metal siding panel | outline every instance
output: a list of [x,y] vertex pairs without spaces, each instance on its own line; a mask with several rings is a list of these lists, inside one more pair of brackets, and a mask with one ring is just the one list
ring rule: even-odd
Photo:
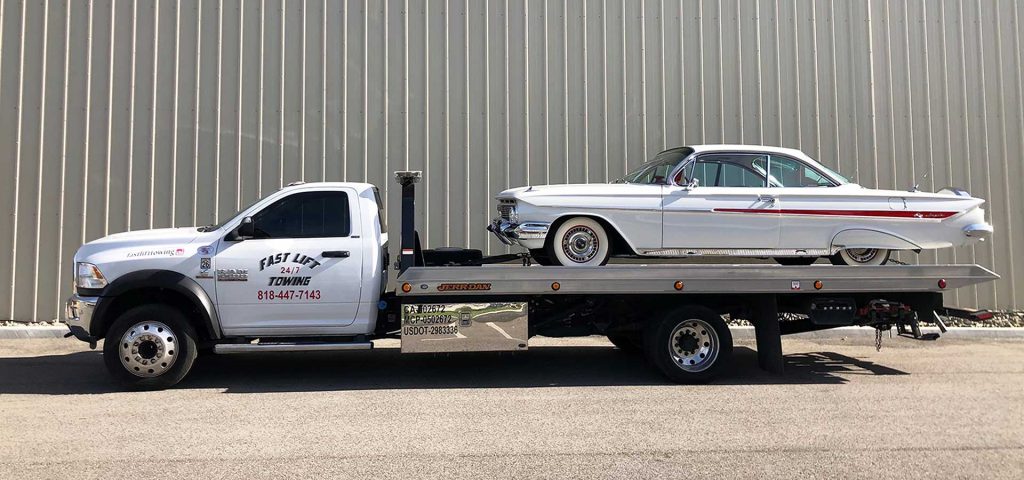
[[0,167],[3,185],[0,249],[9,249],[14,260],[0,266],[5,285],[0,310],[19,320],[47,319],[59,313],[78,243],[123,230],[211,222],[292,180],[368,180],[383,187],[389,207],[397,204],[397,189],[389,188],[393,169],[426,170],[418,209],[424,244],[506,250],[481,230],[491,215],[493,194],[512,185],[611,180],[668,145],[730,141],[796,146],[865,185],[902,189],[917,181],[924,190],[960,185],[989,200],[988,213],[998,232],[990,244],[900,257],[905,261],[925,263],[971,262],[1000,267],[1001,281],[948,294],[947,301],[968,306],[1020,308],[1024,242],[1017,233],[1024,221],[1024,194],[1009,182],[1024,175],[1024,165],[1009,156],[1023,149],[1024,102],[1019,4],[1011,1],[911,1],[907,3],[780,0],[717,2],[694,0],[617,0],[554,2],[543,0],[448,0],[371,2],[194,0],[181,2],[6,0],[0,6],[0,140],[9,154]]

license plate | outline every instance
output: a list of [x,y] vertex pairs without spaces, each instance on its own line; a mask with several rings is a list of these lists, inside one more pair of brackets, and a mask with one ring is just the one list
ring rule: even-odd
[[401,329],[402,351],[406,353],[417,352],[498,351],[526,350],[527,346],[527,304],[523,302],[503,302],[499,303],[461,303],[407,304],[402,307]]

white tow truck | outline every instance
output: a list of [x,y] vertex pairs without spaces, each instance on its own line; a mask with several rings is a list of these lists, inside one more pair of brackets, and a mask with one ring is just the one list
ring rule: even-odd
[[526,253],[483,257],[479,250],[452,248],[421,250],[415,230],[414,201],[419,172],[395,172],[402,189],[402,239],[394,290],[387,290],[390,267],[387,232],[378,188],[366,183],[308,183],[289,186],[269,195],[218,225],[130,232],[108,236],[83,245],[75,255],[75,289],[66,306],[65,319],[71,335],[95,347],[102,338],[105,364],[112,375],[126,387],[140,389],[167,388],[184,379],[199,352],[223,353],[371,350],[375,338],[400,338],[402,353],[527,351],[530,336],[606,335],[619,349],[645,354],[651,364],[675,382],[698,383],[712,379],[730,365],[733,340],[722,314],[754,322],[760,365],[771,372],[782,372],[781,335],[856,324],[905,331],[920,339],[919,321],[935,322],[944,331],[938,311],[984,319],[989,313],[943,309],[941,291],[998,279],[995,273],[976,265],[846,267],[828,266],[629,264],[579,268],[530,265]]

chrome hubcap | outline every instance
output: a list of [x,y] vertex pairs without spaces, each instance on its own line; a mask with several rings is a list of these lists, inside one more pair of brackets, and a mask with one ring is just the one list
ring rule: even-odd
[[858,263],[865,263],[869,262],[875,258],[879,253],[877,249],[850,249],[845,251],[850,259]]
[[720,350],[720,343],[716,331],[705,321],[698,319],[690,319],[677,324],[669,338],[669,349],[672,359],[678,367],[685,371],[692,372],[699,372],[707,369],[714,363]]
[[585,263],[591,260],[597,255],[600,245],[597,234],[591,228],[584,226],[575,226],[568,230],[564,235],[561,243],[563,253],[572,261],[578,263]]
[[172,367],[177,357],[176,336],[169,327],[160,322],[146,321],[133,325],[120,339],[119,350],[120,358],[123,365],[130,373],[140,377],[155,377],[162,374]]

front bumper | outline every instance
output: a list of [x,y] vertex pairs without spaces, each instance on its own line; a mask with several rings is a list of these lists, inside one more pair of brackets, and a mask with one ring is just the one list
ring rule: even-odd
[[486,229],[491,232],[505,245],[519,245],[529,248],[542,248],[550,225],[551,224],[542,222],[526,222],[519,224],[510,222],[500,218],[496,218]]
[[95,344],[97,339],[89,333],[93,316],[99,297],[87,297],[74,294],[66,301],[64,320],[72,334],[79,340]]

